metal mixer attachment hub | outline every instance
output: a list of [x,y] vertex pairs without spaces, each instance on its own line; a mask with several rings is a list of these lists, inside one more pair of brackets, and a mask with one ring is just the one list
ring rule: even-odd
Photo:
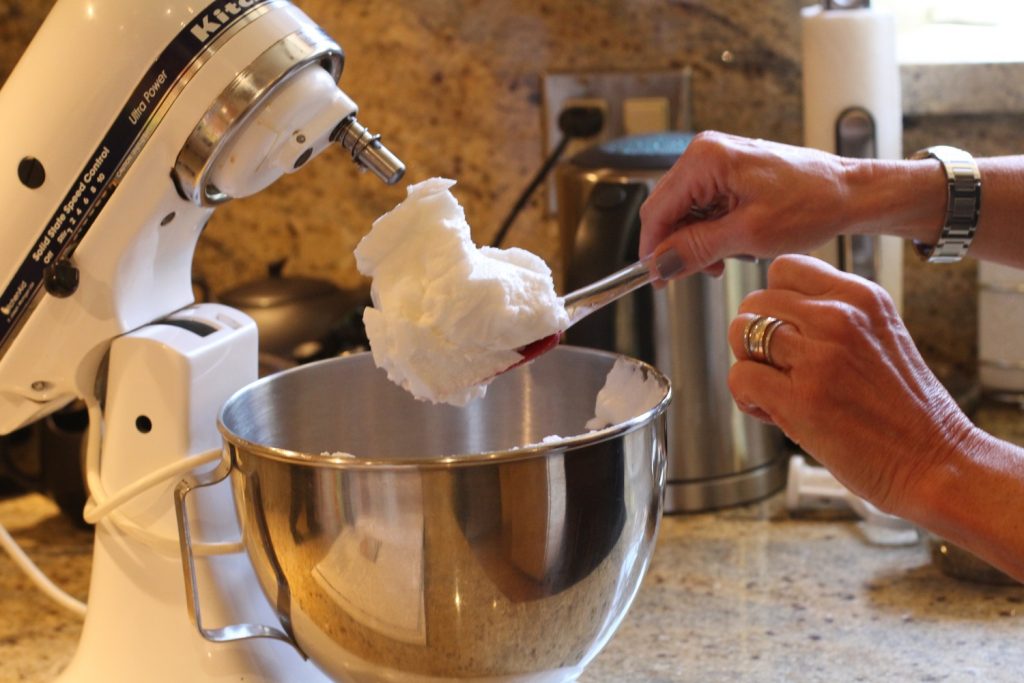
[[353,160],[363,168],[371,171],[388,185],[393,184],[402,178],[405,172],[405,166],[396,156],[381,143],[379,134],[373,134],[358,122],[353,114],[342,121],[331,135],[331,139],[339,144],[351,154]]

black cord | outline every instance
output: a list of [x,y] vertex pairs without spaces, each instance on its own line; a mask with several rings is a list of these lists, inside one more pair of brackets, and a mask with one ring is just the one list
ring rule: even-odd
[[517,216],[526,205],[536,188],[542,184],[553,166],[557,163],[572,138],[568,135],[563,135],[553,151],[545,160],[541,167],[511,209],[491,243],[491,247],[499,247]]
[[547,157],[538,171],[511,209],[489,246],[499,247],[517,216],[527,204],[534,191],[540,186],[566,149],[571,139],[579,137],[591,137],[597,134],[603,126],[603,113],[598,107],[570,107],[562,111],[558,121],[562,136],[555,148]]

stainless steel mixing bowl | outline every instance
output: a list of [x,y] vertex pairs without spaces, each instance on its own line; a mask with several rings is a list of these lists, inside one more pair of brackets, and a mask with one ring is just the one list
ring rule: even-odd
[[345,681],[562,681],[575,679],[616,630],[636,594],[652,554],[661,511],[665,472],[665,409],[670,399],[669,381],[655,369],[637,362],[660,390],[661,401],[622,423],[591,433],[583,425],[594,415],[595,398],[617,356],[600,351],[562,346],[533,363],[495,379],[484,398],[462,408],[422,403],[388,381],[367,354],[323,361],[265,378],[240,391],[224,405],[219,424],[231,457],[231,478],[245,546],[265,593],[294,644],[331,676]]

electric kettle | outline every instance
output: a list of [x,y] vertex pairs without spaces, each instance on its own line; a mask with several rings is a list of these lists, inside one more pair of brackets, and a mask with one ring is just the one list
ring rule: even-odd
[[[566,336],[567,343],[615,351],[651,362],[671,379],[675,397],[668,413],[668,462],[665,512],[691,512],[737,505],[766,497],[784,487],[788,457],[780,430],[739,412],[728,390],[726,378],[733,360],[727,340],[728,325],[744,295],[765,285],[765,264],[729,260],[721,278],[700,274],[669,282],[663,289],[643,288],[571,327]],[[693,136],[680,131],[617,138],[584,150],[559,166],[555,175],[565,291],[573,291],[637,260],[640,227],[639,208],[657,181],[683,152]]]

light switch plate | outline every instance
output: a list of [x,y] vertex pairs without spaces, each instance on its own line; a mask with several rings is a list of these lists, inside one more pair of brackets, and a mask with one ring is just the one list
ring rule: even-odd
[[[626,135],[625,101],[643,98],[664,98],[668,104],[668,124],[670,130],[692,131],[692,116],[690,94],[691,69],[687,67],[666,70],[566,72],[552,72],[544,75],[542,84],[543,104],[542,108],[544,157],[551,153],[562,136],[557,124],[559,115],[568,104],[603,102],[605,120],[603,130],[595,137],[571,141],[562,158],[568,158],[585,147]],[[554,183],[551,179],[548,184],[548,211],[555,214],[557,207]]]

